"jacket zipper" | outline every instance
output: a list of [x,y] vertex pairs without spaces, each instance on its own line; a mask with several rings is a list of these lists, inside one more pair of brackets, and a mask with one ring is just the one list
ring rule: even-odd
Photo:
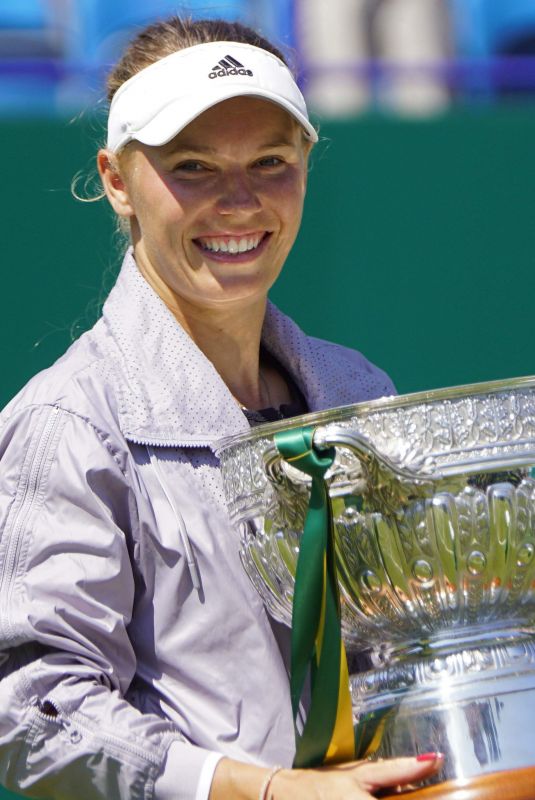
[[[59,423],[59,409],[54,407],[52,413],[47,419],[41,435],[36,445],[19,509],[12,526],[10,537],[8,541],[5,562],[5,567],[0,577],[0,597],[6,592],[6,607],[9,607],[9,602],[13,589],[12,581],[18,558],[25,520],[30,516],[40,481],[49,443]],[[2,639],[10,639],[12,634],[9,612],[2,626],[0,619],[0,635]]]
[[[61,705],[54,700],[36,704],[35,710],[36,716],[40,719],[49,723],[53,723],[66,732],[72,744],[78,744],[82,739],[84,734],[97,738],[101,743],[110,745],[121,753],[128,753],[141,761],[148,761],[152,764],[157,766],[161,764],[160,758],[152,753],[149,749],[134,745],[112,734],[101,732],[98,726],[87,725],[86,720],[80,713],[75,711],[70,715],[66,714]],[[56,713],[51,713],[45,709],[52,707]],[[176,731],[181,741],[185,741],[180,733]]]
[[109,733],[102,734],[97,726],[89,726],[85,724],[85,718],[80,714],[74,711],[70,721],[67,717],[66,723],[68,728],[70,722],[82,731],[96,737],[106,744],[107,743],[112,745],[120,752],[125,752],[130,754],[142,761],[149,761],[152,765],[161,766],[161,762],[160,758],[152,753],[149,748],[139,747]]

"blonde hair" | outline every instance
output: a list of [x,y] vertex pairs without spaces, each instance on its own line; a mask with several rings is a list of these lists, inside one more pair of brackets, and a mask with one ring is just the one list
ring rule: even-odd
[[195,20],[173,16],[171,18],[153,23],[140,32],[129,44],[118,62],[108,75],[107,84],[107,97],[109,104],[122,84],[142,69],[173,53],[196,45],[219,41],[231,41],[250,44],[272,53],[288,65],[282,53],[266,39],[252,29],[238,22],[228,22],[216,19],[208,20]]

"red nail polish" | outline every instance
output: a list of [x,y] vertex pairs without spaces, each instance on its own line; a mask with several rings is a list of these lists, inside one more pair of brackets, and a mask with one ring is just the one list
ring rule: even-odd
[[430,752],[428,753],[423,753],[416,756],[416,760],[420,762],[428,762],[435,761],[439,759],[443,758],[443,754],[439,752]]

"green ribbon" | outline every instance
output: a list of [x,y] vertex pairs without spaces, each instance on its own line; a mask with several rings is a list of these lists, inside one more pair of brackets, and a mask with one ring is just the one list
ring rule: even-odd
[[336,574],[331,504],[324,475],[334,461],[335,449],[317,451],[313,444],[313,428],[305,427],[275,434],[275,444],[282,457],[312,478],[311,495],[303,533],[300,542],[300,549],[295,578],[292,619],[291,675],[291,696],[293,716],[296,721],[305,682],[309,672],[311,681],[311,702],[309,712],[301,735],[296,731],[296,754],[293,767],[307,767],[318,766],[325,762],[330,745],[337,738],[336,727],[339,701],[341,654],[345,660],[341,637],[339,592]]

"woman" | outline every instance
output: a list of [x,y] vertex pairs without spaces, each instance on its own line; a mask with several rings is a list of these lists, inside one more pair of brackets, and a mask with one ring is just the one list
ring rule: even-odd
[[132,245],[100,320],[53,367],[33,379],[2,414],[1,439],[0,639],[4,656],[0,668],[0,776],[6,787],[46,798],[211,798],[364,799],[376,788],[421,779],[438,767],[437,754],[374,764],[367,762],[313,770],[291,770],[294,740],[284,653],[287,633],[270,621],[239,563],[235,537],[226,512],[214,446],[220,437],[246,430],[253,419],[309,411],[392,393],[391,381],[356,352],[307,337],[265,299],[298,233],[310,150],[317,137],[292,76],[273,47],[245,27],[218,22],[186,23],[176,19],[149,27],[134,40],[111,75],[108,144],[97,155],[104,191],[118,217],[129,225]]

